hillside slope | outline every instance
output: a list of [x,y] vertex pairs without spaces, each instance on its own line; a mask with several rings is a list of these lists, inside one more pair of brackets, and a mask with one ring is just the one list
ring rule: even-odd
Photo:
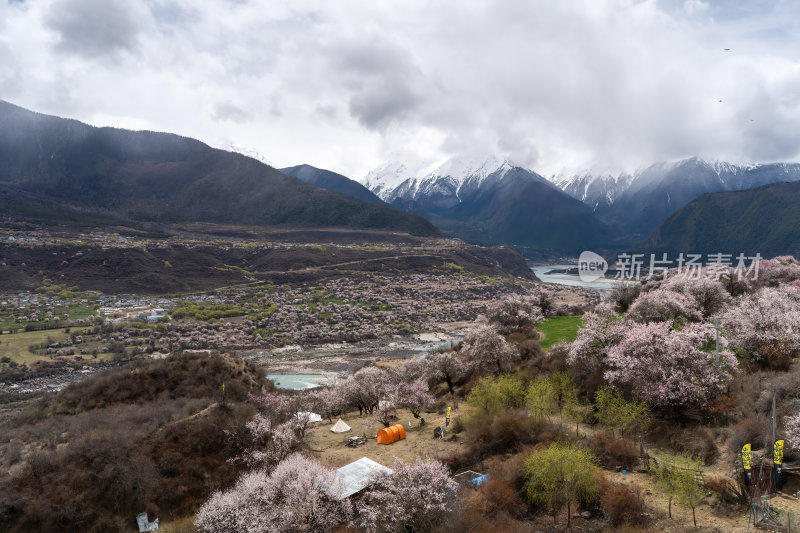
[[617,176],[587,173],[570,176],[553,176],[553,182],[569,195],[589,205],[599,217],[613,226],[624,235],[643,238],[649,235],[662,221],[702,194],[750,189],[773,183],[795,181],[800,180],[800,163],[776,163],[743,165],[717,161],[708,161],[694,157],[671,163],[658,163],[631,173],[623,173]]
[[788,254],[800,256],[800,211],[797,207],[800,202],[800,182],[771,184],[745,191],[725,192],[702,195],[665,220],[648,239],[637,246],[637,250],[650,252],[725,253],[753,255],[757,252],[766,257]]
[[384,202],[363,185],[356,181],[334,172],[327,170],[314,167],[306,164],[278,169],[283,173],[301,180],[321,188],[349,196],[365,202],[381,205],[386,205]]
[[43,115],[0,101],[0,184],[4,190],[0,203],[1,214],[26,217],[51,223],[80,221],[86,215],[92,225],[99,220],[141,222],[162,224],[186,221],[197,221],[268,226],[337,227],[388,229],[420,235],[438,235],[438,230],[425,219],[383,206],[366,203],[304,183],[249,157],[212,148],[196,140],[171,134],[93,127],[76,121]]

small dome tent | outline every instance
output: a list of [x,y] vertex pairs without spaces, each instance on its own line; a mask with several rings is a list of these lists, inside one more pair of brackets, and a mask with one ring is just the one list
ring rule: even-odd
[[401,424],[396,424],[386,428],[380,429],[377,434],[377,444],[391,444],[395,442],[406,438],[406,434],[404,426]]

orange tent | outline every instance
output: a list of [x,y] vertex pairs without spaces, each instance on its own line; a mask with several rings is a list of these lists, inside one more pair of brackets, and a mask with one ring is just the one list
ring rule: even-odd
[[378,444],[390,444],[402,439],[406,439],[406,434],[404,426],[401,424],[396,424],[386,428],[380,429],[377,434],[377,440]]

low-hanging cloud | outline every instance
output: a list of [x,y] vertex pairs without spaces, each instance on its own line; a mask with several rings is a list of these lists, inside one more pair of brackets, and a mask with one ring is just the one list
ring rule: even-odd
[[[0,69],[0,97],[35,109],[90,121],[118,116],[121,124],[136,118],[152,129],[171,130],[222,146],[233,144],[258,150],[278,165],[310,163],[357,177],[388,158],[414,159],[489,154],[509,157],[540,172],[591,167],[616,170],[695,155],[743,162],[800,159],[800,61],[792,51],[800,49],[798,8],[791,3],[678,0],[575,0],[519,2],[481,0],[447,3],[425,1],[289,0],[268,3],[201,0],[42,0],[36,3],[0,4],[0,50],[16,60],[12,69]],[[65,91],[69,98],[53,98]]]

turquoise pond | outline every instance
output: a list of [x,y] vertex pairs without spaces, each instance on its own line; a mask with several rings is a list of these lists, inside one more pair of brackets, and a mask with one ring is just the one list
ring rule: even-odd
[[286,389],[299,390],[313,388],[320,385],[319,381],[327,379],[327,376],[319,374],[271,374],[266,377],[275,383],[276,387]]

